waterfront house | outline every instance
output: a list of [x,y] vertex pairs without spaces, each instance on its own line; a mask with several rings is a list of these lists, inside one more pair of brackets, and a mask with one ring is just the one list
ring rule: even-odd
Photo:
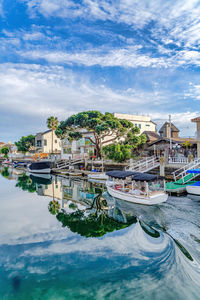
[[149,141],[147,137],[147,145],[146,149],[150,152],[151,155],[155,154],[158,155],[163,155],[168,156],[171,151],[172,156],[182,155],[183,156],[188,156],[188,154],[193,154],[191,155],[196,156],[197,140],[193,138],[185,137],[187,138],[179,137],[179,133],[180,131],[172,122],[171,125],[171,136],[172,150],[170,151],[170,124],[169,122],[165,122],[162,126],[159,131],[160,135],[155,136],[155,135],[150,134],[149,137]]
[[[51,153],[52,151],[52,130],[48,130],[44,132],[37,133],[35,137],[35,151],[41,153]],[[61,140],[55,134],[55,132],[53,132],[53,153],[60,153],[61,151]]]
[[[168,138],[169,140],[170,136],[170,124],[169,122],[165,122],[161,128],[160,128],[159,132],[161,137],[164,138]],[[178,138],[179,136],[179,132],[180,132],[178,128],[172,123],[171,124],[171,138]]]
[[82,132],[82,138],[78,140],[69,141],[67,138],[64,138],[61,142],[61,158],[64,159],[72,159],[89,157],[90,152],[94,153],[95,152],[95,148],[94,145],[91,140],[94,140],[94,136],[92,132],[88,132],[88,131],[84,129],[80,131]]
[[139,128],[140,130],[140,134],[141,134],[146,131],[149,131],[156,132],[156,123],[153,122],[149,116],[140,115],[124,114],[118,113],[114,113],[114,117],[118,118],[119,119],[124,119],[130,121],[134,126]]
[[196,132],[197,148],[197,157],[200,158],[200,116],[191,120],[192,122],[196,123],[196,130],[197,128]]

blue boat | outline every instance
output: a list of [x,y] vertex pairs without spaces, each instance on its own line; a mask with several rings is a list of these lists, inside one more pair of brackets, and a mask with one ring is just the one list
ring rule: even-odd
[[[200,181],[198,181],[190,185],[187,185],[186,188],[187,193],[195,195],[200,195]],[[198,169],[193,169],[187,170],[187,173],[192,174],[197,174],[197,176],[200,175],[200,168]]]

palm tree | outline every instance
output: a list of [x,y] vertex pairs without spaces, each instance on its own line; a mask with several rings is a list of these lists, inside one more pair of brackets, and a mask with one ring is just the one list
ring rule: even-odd
[[52,130],[52,145],[51,150],[53,154],[53,132],[55,131],[59,124],[59,122],[57,118],[57,117],[50,116],[47,120],[47,127]]

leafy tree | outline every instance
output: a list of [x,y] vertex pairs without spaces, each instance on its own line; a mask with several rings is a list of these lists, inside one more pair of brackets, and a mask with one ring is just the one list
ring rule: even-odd
[[4,146],[4,147],[0,149],[0,153],[5,155],[3,156],[7,158],[8,157],[9,149],[7,146]]
[[48,207],[49,211],[52,215],[56,215],[58,214],[60,209],[60,205],[58,201],[56,200],[52,200],[51,202],[50,200]]
[[146,143],[146,135],[142,134],[138,135],[140,132],[139,128],[135,127],[128,132],[124,141],[122,142],[108,145],[103,148],[105,155],[106,153],[107,158],[111,159],[117,162],[122,162],[126,160],[126,159],[130,159],[132,154],[135,149],[137,149]]
[[25,153],[29,151],[32,146],[34,146],[35,140],[35,136],[33,135],[29,135],[27,136],[22,136],[20,140],[17,142],[15,142],[15,144],[17,147],[18,151],[23,152],[21,153]]
[[192,144],[187,140],[183,143],[182,144],[188,151],[188,148],[192,146]]
[[105,155],[106,153],[107,158],[111,159],[117,162],[122,162],[126,160],[131,158],[132,149],[131,145],[126,144],[126,145],[121,144],[117,143],[119,144],[112,144],[108,145],[103,148]]
[[16,185],[16,187],[20,187],[23,191],[27,191],[31,193],[34,193],[36,190],[36,183],[33,182],[31,178],[24,173],[22,175],[18,177]]
[[[126,120],[121,120],[113,116],[113,114],[107,112],[104,114],[98,111],[85,111],[71,116],[66,120],[61,122],[56,131],[56,135],[62,138],[66,137],[70,140],[76,139],[77,140],[83,136],[79,129],[86,129],[94,135],[94,139],[89,137],[89,139],[94,146],[95,146],[96,150],[97,157],[101,157],[102,147],[107,143],[113,142],[118,140],[122,137],[125,136],[133,125],[132,123]],[[108,139],[104,140],[105,136]]]
[[89,237],[100,237],[104,235],[108,232],[112,232],[115,230],[119,230],[127,227],[131,224],[126,224],[118,222],[110,218],[105,214],[102,211],[100,215],[96,213],[92,213],[86,216],[83,211],[82,211],[78,209],[74,212],[70,213],[68,213],[63,210],[57,214],[56,218],[61,222],[63,227],[69,227],[72,232],[76,232],[82,236]]
[[1,171],[1,175],[6,178],[8,178],[10,174],[9,175],[8,167],[6,167]]
[[47,120],[47,126],[50,130],[51,128],[52,134],[52,141],[51,150],[53,154],[53,134],[57,127],[58,127],[59,123],[58,119],[57,118],[57,117],[50,116]]

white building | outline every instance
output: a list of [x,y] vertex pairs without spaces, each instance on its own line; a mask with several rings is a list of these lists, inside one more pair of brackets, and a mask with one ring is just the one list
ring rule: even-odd
[[119,119],[124,119],[129,121],[133,123],[134,126],[139,128],[140,130],[140,134],[141,134],[145,131],[151,131],[156,132],[156,125],[151,119],[149,116],[138,115],[126,114],[114,113],[114,117],[118,118]]
[[[52,131],[50,130],[48,130],[44,132],[37,133],[35,137],[35,148],[36,152],[45,153],[51,153],[52,151]],[[61,141],[55,134],[55,132],[53,132],[53,152],[56,153],[60,153],[61,151]]]
[[90,151],[94,152],[94,145],[91,141],[90,139],[94,140],[94,136],[92,132],[89,132],[85,130],[83,130],[82,135],[83,133],[83,137],[80,139],[76,141],[77,140],[73,140],[71,143],[67,138],[64,138],[61,142],[61,158],[64,159],[72,159],[88,157]]

